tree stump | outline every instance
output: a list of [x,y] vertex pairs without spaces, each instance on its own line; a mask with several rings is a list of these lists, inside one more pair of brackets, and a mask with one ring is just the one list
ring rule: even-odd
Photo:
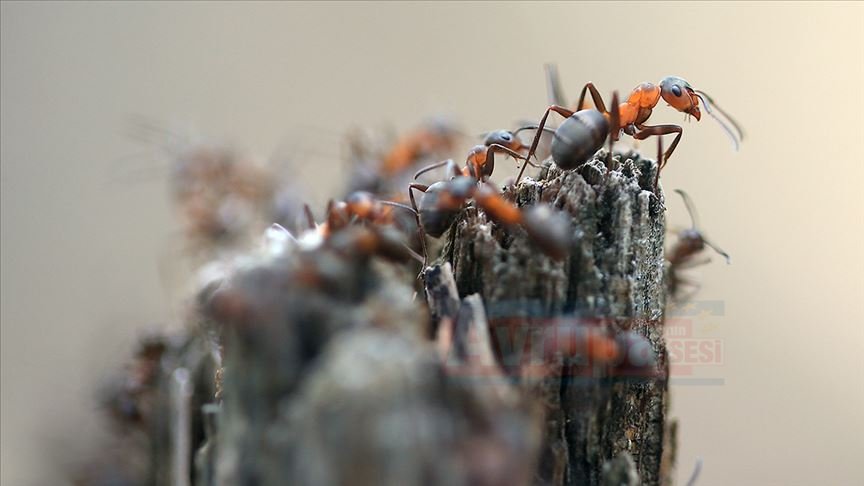
[[569,256],[560,262],[550,259],[534,247],[523,229],[504,228],[490,221],[482,211],[470,206],[452,228],[442,258],[451,263],[460,296],[478,293],[483,297],[499,362],[507,373],[539,396],[546,410],[545,439],[535,482],[542,484],[603,484],[604,463],[629,455],[643,484],[659,484],[670,471],[661,471],[668,389],[665,378],[646,380],[613,377],[565,359],[540,378],[532,379],[532,363],[540,363],[547,335],[543,329],[556,319],[571,318],[608,328],[612,334],[631,329],[648,338],[657,356],[657,376],[666,377],[667,361],[662,325],[666,296],[664,281],[664,249],[665,223],[662,196],[655,195],[653,186],[656,164],[633,153],[615,155],[614,170],[606,170],[606,153],[601,151],[588,163],[573,171],[563,171],[547,160],[537,180],[527,179],[504,193],[522,207],[543,201],[563,211],[572,223],[573,241]]
[[[277,257],[249,256],[236,260],[230,272],[201,288],[187,333],[178,340],[161,337],[155,353],[147,345],[106,397],[124,441],[122,447],[109,448],[78,476],[78,484],[166,484],[211,486],[232,484],[475,485],[578,484],[613,486],[665,483],[673,463],[671,434],[665,433],[667,362],[662,327],[665,294],[663,248],[665,227],[662,199],[652,193],[656,164],[631,153],[616,157],[614,170],[607,170],[603,153],[577,170],[564,172],[547,163],[538,180],[527,179],[507,192],[521,206],[544,202],[561,210],[571,224],[573,238],[568,257],[554,261],[535,249],[523,229],[498,227],[473,205],[465,209],[451,229],[439,263],[423,272],[428,314],[414,293],[415,275],[402,264],[389,265],[358,244],[364,228],[350,225],[314,248],[295,247]],[[657,356],[647,376],[621,373],[623,367],[585,362],[574,352],[548,360],[549,331],[565,321],[619,338],[634,336]]]

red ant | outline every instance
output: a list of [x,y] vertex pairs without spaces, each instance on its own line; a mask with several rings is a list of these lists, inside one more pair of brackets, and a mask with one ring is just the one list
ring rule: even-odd
[[[466,158],[466,166],[459,170],[450,159],[425,167],[415,174],[414,179],[425,173],[443,166],[448,166],[447,172],[450,174],[466,176],[485,181],[493,174],[495,164],[494,155],[497,151],[518,159],[526,160],[520,152],[527,148],[518,137],[518,132],[533,127],[527,126],[514,131],[500,130],[490,132],[485,135],[483,144],[476,145],[470,149]],[[536,165],[529,162],[532,167]]]
[[394,145],[384,157],[381,170],[387,174],[395,174],[411,166],[421,158],[428,155],[453,151],[462,133],[446,120],[433,120],[398,139]]
[[[552,146],[552,159],[563,169],[572,169],[584,163],[603,145],[606,135],[610,135],[610,144],[619,139],[621,131],[637,140],[642,140],[648,137],[676,133],[675,139],[658,162],[657,177],[680,141],[683,130],[682,126],[670,124],[651,126],[645,124],[661,98],[678,111],[701,120],[700,100],[708,112],[724,129],[731,138],[736,151],[743,134],[738,123],[717,105],[705,92],[693,89],[688,82],[679,77],[669,76],[660,81],[659,86],[647,82],[639,84],[624,102],[619,104],[617,95],[613,94],[611,111],[607,110],[603,100],[593,83],[587,83],[583,88],[575,111],[556,104],[550,105],[542,117],[527,157],[531,157],[536,149],[551,110],[567,118],[555,131]],[[556,70],[547,68],[547,78],[552,99],[561,99]],[[586,92],[590,92],[595,109],[584,109]],[[728,120],[734,130],[713,112],[712,106]]]
[[624,375],[628,373],[639,374],[654,371],[657,361],[656,354],[647,338],[633,330],[624,331],[611,335],[603,328],[566,320],[562,320],[546,330],[547,342],[545,352],[549,358],[558,355],[570,358],[579,357],[588,364],[592,364],[611,367],[619,374]]
[[732,262],[729,255],[718,247],[707,240],[703,233],[698,229],[697,214],[691,199],[684,191],[678,189],[674,190],[681,196],[691,217],[692,227],[679,232],[677,242],[672,248],[667,258],[669,262],[669,293],[679,301],[678,296],[682,284],[694,283],[682,277],[679,272],[684,269],[707,263],[708,259],[694,260],[695,256],[704,250],[706,246],[712,249],[726,259],[727,264]]
[[[403,261],[412,258],[425,263],[425,259],[408,247],[401,232],[392,227],[394,220],[391,208],[395,207],[416,213],[412,208],[396,202],[379,200],[365,190],[352,193],[343,201],[329,201],[324,223],[317,224],[308,205],[303,206],[310,231],[300,236],[301,244],[311,248],[326,243],[341,250],[356,251],[365,254],[374,254],[394,260]],[[290,239],[295,239],[282,227],[275,229],[286,233]],[[354,229],[344,232],[350,226],[359,226],[364,229]]]
[[[409,198],[417,218],[417,223],[424,233],[436,238],[440,237],[452,224],[468,200],[473,199],[494,221],[507,226],[522,225],[537,245],[550,256],[557,259],[564,258],[569,242],[569,236],[564,225],[553,223],[554,214],[547,206],[537,206],[524,212],[506,200],[487,182],[494,168],[494,153],[499,152],[529,162],[517,151],[524,148],[516,133],[500,129],[487,135],[484,145],[477,145],[469,151],[465,167],[461,169],[450,159],[422,169],[415,174],[415,180],[425,172],[444,166],[450,179],[428,185],[416,182],[409,183]],[[424,193],[418,205],[414,196],[414,189]]]

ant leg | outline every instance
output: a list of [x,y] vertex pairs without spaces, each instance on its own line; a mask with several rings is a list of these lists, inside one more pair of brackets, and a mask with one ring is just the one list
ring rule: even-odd
[[[658,137],[658,141],[657,164],[657,172],[655,175],[655,187],[654,191],[655,197],[659,197],[657,193],[659,189],[659,181],[660,169],[663,164],[663,150],[662,137]],[[691,219],[692,220],[694,214],[690,211]],[[687,202],[686,197],[685,199],[685,205]],[[690,209],[688,205],[688,211]]]
[[[519,132],[526,130],[532,130],[544,132],[544,134],[554,135],[556,131],[555,127],[544,127],[540,130],[539,125],[533,124],[528,124],[522,126],[514,131],[512,133],[514,137],[518,135]],[[520,143],[519,147],[516,151],[526,150],[529,146]],[[534,168],[541,166],[527,160],[525,161]]]
[[416,183],[409,183],[409,197],[414,214],[421,242],[421,245],[423,253],[423,266],[426,267],[428,263],[428,252],[425,239],[426,235],[420,220],[418,207],[417,206],[413,191],[418,190],[425,193],[428,188],[427,185]]
[[683,131],[683,127],[676,125],[668,125],[646,126],[643,125],[638,127],[641,130],[632,135],[635,140],[643,140],[650,136],[660,136],[673,133],[677,133],[672,143],[662,156],[658,155],[658,164],[657,173],[655,177],[655,193],[658,188],[660,172],[665,166],[669,158],[680,141]]
[[685,261],[677,264],[677,269],[686,269],[693,268],[707,264],[711,261],[710,257],[705,257],[701,258],[692,258]]
[[[575,113],[571,110],[557,105],[551,105],[546,110],[537,128],[537,131],[525,159],[527,162],[533,156],[539,143],[540,137],[544,131],[544,128],[550,111],[554,111],[567,119]],[[518,184],[524,171],[528,164],[524,164],[514,184]]]
[[589,82],[583,88],[580,94],[579,100],[576,111],[582,110],[584,107],[584,102],[586,91],[590,91],[592,99],[595,105],[595,109],[596,109],[602,113],[608,113],[604,103],[600,94],[596,88],[593,83]]
[[664,154],[662,164],[658,165],[658,170],[663,168],[680,141],[684,129],[679,125],[667,125],[647,126],[643,125],[638,127],[640,130],[633,135],[633,139],[642,140],[650,136],[660,136],[673,133],[677,134],[672,143]]
[[609,119],[610,128],[609,141],[609,152],[607,162],[607,173],[612,170],[614,162],[613,153],[613,146],[615,141],[617,140],[620,129],[620,117],[618,92],[614,90],[611,101],[612,105],[612,108]]
[[417,180],[419,176],[425,173],[447,165],[447,171],[449,176],[457,176],[461,174],[458,167],[452,159],[448,159],[443,161],[430,165],[421,169],[414,174],[413,180]]
[[550,106],[551,105],[567,106],[562,90],[557,68],[557,65],[553,63],[544,64],[547,86],[547,95]]
[[701,284],[695,280],[689,278],[679,277],[679,290],[685,286],[690,287],[691,290],[687,293],[679,291],[677,296],[673,296],[673,299],[677,302],[685,302],[689,301],[698,293],[701,288]]
[[316,224],[314,218],[314,216],[309,205],[304,203],[304,211],[308,226],[310,230],[314,230],[316,228]]

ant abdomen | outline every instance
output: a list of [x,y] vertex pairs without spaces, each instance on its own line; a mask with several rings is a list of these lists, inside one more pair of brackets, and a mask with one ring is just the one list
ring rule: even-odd
[[523,225],[533,242],[547,255],[556,260],[560,260],[566,257],[569,253],[572,240],[572,231],[569,219],[561,213],[553,210],[549,205],[541,204],[524,209]]
[[471,196],[476,186],[476,181],[471,177],[459,176],[450,181],[440,181],[430,185],[425,191],[420,201],[418,209],[420,224],[426,233],[434,238],[438,238],[449,229],[461,210],[465,200]]
[[609,123],[604,115],[596,110],[581,110],[566,119],[556,130],[551,147],[551,152],[553,159],[558,166],[566,170],[573,169],[585,163],[602,147],[609,132]]

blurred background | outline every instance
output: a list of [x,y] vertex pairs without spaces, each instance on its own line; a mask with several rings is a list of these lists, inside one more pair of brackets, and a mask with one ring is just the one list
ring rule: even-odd
[[[861,484],[860,457],[864,403],[864,215],[861,114],[864,110],[864,4],[643,3],[308,4],[2,3],[2,475],[3,484],[58,484],[64,467],[79,459],[102,430],[93,395],[99,384],[130,355],[133,342],[144,330],[176,323],[183,302],[169,271],[177,257],[178,223],[168,201],[167,161],[156,147],[134,140],[131,120],[148,120],[166,128],[211,136],[264,161],[289,161],[311,200],[318,204],[343,186],[342,136],[354,127],[408,130],[432,114],[451,115],[472,135],[540,117],[546,105],[543,63],[557,61],[566,92],[573,101],[584,82],[594,81],[604,95],[675,74],[708,93],[743,124],[747,135],[739,153],[734,152],[721,129],[708,118],[686,124],[683,139],[663,175],[664,188],[685,188],[696,201],[706,233],[734,257],[728,267],[719,258],[691,273],[702,283],[697,300],[722,302],[723,312],[695,320],[703,335],[723,341],[723,364],[693,372],[715,384],[682,381],[672,387],[672,414],[680,420],[679,481],[687,477],[697,456],[705,462],[699,485]],[[682,203],[669,197],[669,224],[689,224]],[[652,121],[682,123],[682,115],[660,103]],[[654,141],[640,147],[653,157]]]

